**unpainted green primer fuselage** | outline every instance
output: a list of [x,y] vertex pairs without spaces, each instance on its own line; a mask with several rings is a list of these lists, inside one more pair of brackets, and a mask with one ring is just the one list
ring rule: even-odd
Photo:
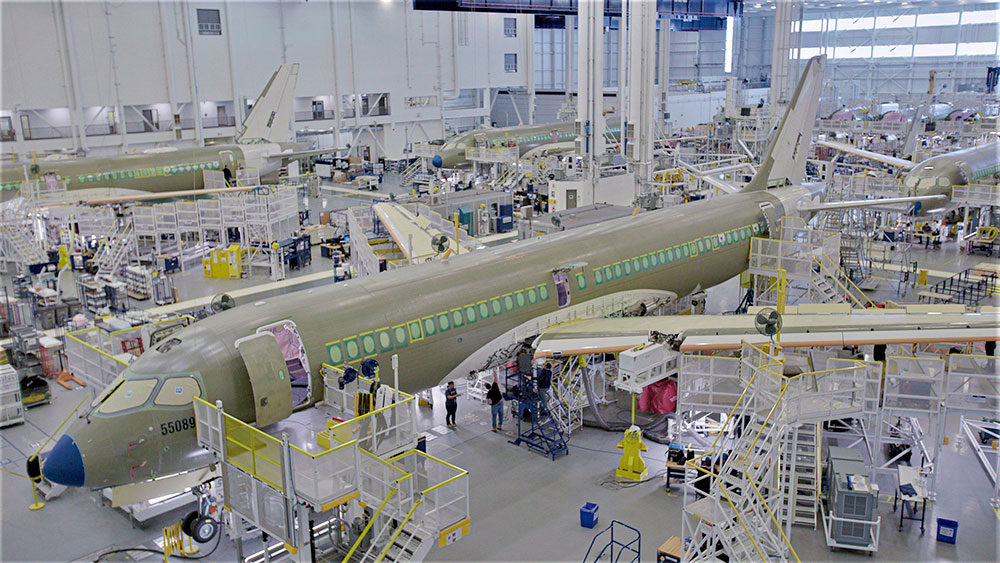
[[746,269],[751,236],[766,236],[767,228],[761,204],[770,203],[779,217],[785,210],[781,200],[802,195],[802,188],[786,188],[769,192],[742,193],[619,219],[601,224],[397,270],[238,307],[199,322],[175,335],[179,341],[166,352],[151,348],[125,370],[124,380],[153,379],[156,386],[144,404],[109,416],[96,411],[74,422],[67,432],[81,452],[86,474],[84,487],[102,487],[139,481],[206,465],[211,457],[197,446],[193,429],[163,434],[163,422],[193,417],[191,406],[161,407],[152,403],[168,377],[192,374],[200,383],[202,397],[213,403],[220,399],[228,413],[248,422],[254,421],[253,395],[245,365],[234,343],[264,325],[288,319],[296,324],[311,363],[313,401],[321,399],[320,363],[341,364],[372,356],[387,367],[392,354],[399,354],[400,388],[412,392],[432,387],[450,375],[465,359],[504,333],[532,319],[559,309],[552,270],[575,264],[568,274],[573,305],[623,291],[642,289],[666,290],[682,295],[720,283]]

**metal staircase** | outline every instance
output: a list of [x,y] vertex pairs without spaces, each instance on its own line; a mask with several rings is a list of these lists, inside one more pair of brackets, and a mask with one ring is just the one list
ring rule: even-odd
[[586,361],[575,355],[563,365],[563,369],[553,377],[552,386],[553,392],[549,394],[548,408],[564,433],[569,434],[583,425],[583,411],[589,404],[582,378],[587,376],[588,372],[582,364]]
[[783,519],[795,525],[809,526],[815,529],[818,523],[820,471],[818,449],[819,438],[817,425],[813,423],[803,423],[789,431],[787,451],[782,468],[782,483],[784,492]]
[[103,279],[113,279],[117,274],[125,261],[132,244],[134,236],[134,228],[132,220],[130,218],[117,234],[113,235],[114,239],[111,245],[104,245],[102,253],[98,255],[96,261],[98,269],[97,272],[97,277]]
[[518,427],[518,437],[510,442],[515,445],[525,444],[529,449],[550,457],[554,460],[560,455],[568,453],[568,447],[564,431],[549,407],[549,403],[559,400],[552,397],[554,391],[550,389],[548,393],[548,401],[543,400],[543,396],[536,388],[535,384],[522,374],[518,372],[517,377],[519,394],[517,398],[515,414]]
[[[731,561],[799,560],[789,540],[792,523],[816,525],[816,497],[819,484],[817,426],[821,421],[850,416],[863,410],[868,392],[866,367],[860,362],[845,363],[843,368],[805,373],[788,377],[784,376],[784,357],[744,342],[742,347],[737,377],[743,389],[727,417],[725,426],[705,455],[688,462],[687,467],[698,471],[700,478],[711,480],[708,494],[696,493],[690,478],[684,489],[683,537],[692,537],[684,554],[684,561],[712,560],[724,555]],[[688,371],[690,363],[681,368],[678,397],[682,400],[693,384],[706,384],[705,374]],[[699,463],[704,457],[724,458],[716,475]],[[722,456],[720,440],[724,435],[736,438],[727,455]],[[720,372],[708,379],[734,377]],[[691,406],[678,404],[678,411],[691,410]],[[700,409],[717,410],[711,405],[699,405]]]
[[413,184],[416,176],[422,172],[422,159],[417,158],[405,168],[401,174],[401,178],[400,185],[403,187],[407,187]]
[[19,262],[26,265],[36,264],[49,261],[48,255],[40,245],[36,238],[32,224],[32,217],[34,213],[34,201],[31,190],[22,190],[22,197],[10,202],[0,215],[0,250],[6,262]]

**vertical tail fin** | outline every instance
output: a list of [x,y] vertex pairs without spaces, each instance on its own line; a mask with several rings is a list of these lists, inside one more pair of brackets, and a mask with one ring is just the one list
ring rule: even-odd
[[820,55],[810,59],[799,81],[781,122],[755,175],[742,191],[761,191],[770,186],[801,183],[805,176],[805,170],[822,87],[826,56]]
[[921,105],[916,109],[905,139],[901,155],[903,158],[912,159],[914,153],[916,148],[918,134],[922,121],[922,116],[926,105]]
[[292,104],[299,66],[298,62],[281,65],[273,75],[256,101],[243,123],[243,130],[237,139],[237,143],[248,143],[264,141],[273,142],[284,142],[292,140],[291,121]]

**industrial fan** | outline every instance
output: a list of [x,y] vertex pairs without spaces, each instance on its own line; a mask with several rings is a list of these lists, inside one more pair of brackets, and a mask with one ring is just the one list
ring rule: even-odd
[[438,234],[433,236],[431,240],[431,245],[434,251],[439,254],[446,252],[449,248],[449,240],[446,234]]
[[234,308],[236,305],[235,299],[229,295],[224,293],[222,293],[214,296],[211,301],[210,308],[213,314]]
[[770,338],[773,345],[774,338],[780,331],[782,324],[782,318],[779,312],[772,308],[766,308],[759,311],[754,318],[755,329],[761,334]]

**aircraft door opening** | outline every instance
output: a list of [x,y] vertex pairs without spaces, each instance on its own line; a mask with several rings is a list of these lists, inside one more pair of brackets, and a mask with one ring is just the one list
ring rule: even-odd
[[269,333],[260,333],[238,340],[236,346],[246,366],[252,389],[257,427],[263,427],[287,418],[292,413],[292,389],[287,367],[276,337]]
[[553,273],[553,279],[555,284],[558,307],[564,307],[569,305],[571,296],[568,276],[566,271],[560,270]]
[[261,327],[256,330],[257,334],[267,333],[272,334],[277,341],[288,372],[292,390],[292,401],[293,407],[308,401],[311,394],[311,386],[310,367],[305,348],[294,322],[290,320],[284,320]]
[[237,169],[237,165],[235,157],[232,151],[221,151],[219,154],[219,159],[220,167],[223,173],[227,185],[233,185],[234,181],[235,173]]

